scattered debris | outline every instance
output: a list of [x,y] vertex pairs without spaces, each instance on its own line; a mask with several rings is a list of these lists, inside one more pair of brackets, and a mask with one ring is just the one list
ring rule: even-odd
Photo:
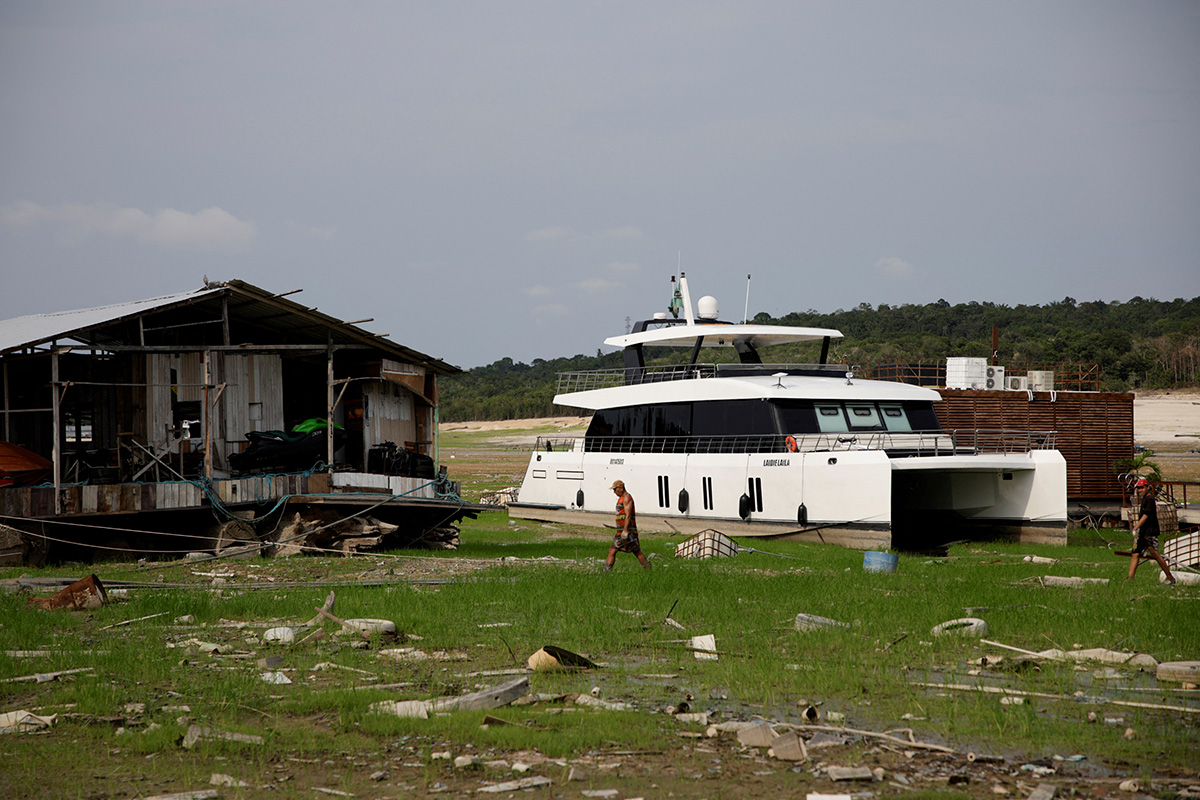
[[529,679],[527,675],[482,691],[455,697],[426,700],[383,701],[372,704],[369,709],[376,713],[385,713],[403,717],[428,718],[430,712],[461,710],[487,710],[507,705],[528,693],[529,687]]
[[1053,800],[1057,789],[1056,785],[1047,783],[1042,783],[1037,785],[1033,792],[1029,795],[1027,800]]
[[191,749],[201,742],[207,740],[218,740],[260,745],[264,744],[264,738],[256,735],[225,731],[198,725],[190,725],[181,741],[181,746],[185,749]]
[[796,732],[788,732],[774,739],[771,743],[767,754],[779,760],[790,761],[808,761],[808,755],[804,741]]
[[1109,579],[1103,578],[1064,577],[1056,576],[1041,576],[1040,580],[1043,586],[1052,587],[1058,587],[1079,588],[1090,585],[1108,585]]
[[836,782],[841,781],[866,780],[871,781],[875,780],[875,776],[871,769],[864,767],[848,767],[830,766],[826,768],[826,772],[830,779]]
[[830,628],[847,628],[851,627],[846,623],[815,615],[800,613],[795,617],[795,628],[799,631],[803,632],[819,630]]
[[545,645],[527,659],[527,664],[530,669],[537,671],[577,670],[594,668],[598,666],[585,656],[551,645]]
[[517,791],[532,788],[551,785],[553,782],[548,778],[540,776],[532,776],[512,781],[497,784],[487,785],[477,790],[477,792],[488,793],[493,793]]
[[[429,653],[414,647],[404,647],[380,650],[379,655],[403,662],[415,662],[428,661],[451,662],[466,661],[470,659],[466,652],[438,650]],[[366,642],[360,644],[365,647]]]
[[947,621],[935,626],[931,630],[931,634],[935,636],[950,635],[977,636],[981,637],[987,635],[987,622],[979,618],[969,617]]
[[274,685],[285,685],[293,683],[289,677],[281,671],[263,673],[260,677],[263,682]]
[[378,633],[387,636],[397,636],[397,627],[395,623],[391,621],[382,619],[356,619],[345,620],[342,624],[347,628],[364,633],[368,635]]
[[690,639],[690,647],[693,651],[696,660],[704,660],[715,661],[719,659],[716,647],[715,635],[711,634],[696,636]]
[[285,645],[289,645],[294,643],[296,638],[296,630],[290,627],[274,627],[264,632],[262,638],[264,642]]
[[1034,555],[1028,555],[1023,558],[1023,561],[1028,563],[1043,564],[1053,564],[1058,563],[1058,559]]
[[0,683],[19,682],[30,682],[43,683],[56,680],[61,676],[89,672],[95,668],[91,667],[79,668],[59,671],[2,679]]
[[[737,739],[740,744],[750,747],[770,747],[778,735],[768,722],[758,722],[754,723],[744,723],[745,727],[736,728]],[[712,726],[713,730],[730,730],[730,727]],[[722,725],[743,725],[743,723],[725,723]]]
[[123,626],[142,621],[166,615],[170,612],[162,612],[153,614],[133,619],[123,621],[99,628],[101,631]]
[[675,549],[675,558],[704,559],[719,557],[734,557],[738,555],[739,546],[733,540],[716,530],[708,529],[696,534],[681,542]]
[[42,716],[27,710],[18,710],[0,714],[0,734],[36,732],[52,726],[55,722],[58,715]]
[[[1066,700],[1077,701],[1076,696],[1070,695],[1018,690],[992,686],[925,682],[915,682],[910,685],[944,690],[967,691],[973,691],[1017,697],[1034,697],[1053,700]],[[1200,708],[1100,698],[1102,702],[1125,707],[1129,707],[1173,711],[1184,713],[1200,713]]]
[[1194,684],[1200,682],[1200,661],[1159,662],[1156,669],[1156,678],[1160,680],[1168,680]]
[[246,787],[250,785],[246,782],[226,774],[217,773],[213,773],[210,778],[209,784],[216,786],[239,787]]
[[29,605],[47,610],[90,610],[98,608],[108,603],[108,597],[105,588],[98,577],[92,574],[68,586],[49,598],[30,598]]
[[492,492],[486,492],[481,495],[479,503],[483,505],[493,505],[507,507],[509,503],[517,502],[519,487],[508,487],[503,489]]

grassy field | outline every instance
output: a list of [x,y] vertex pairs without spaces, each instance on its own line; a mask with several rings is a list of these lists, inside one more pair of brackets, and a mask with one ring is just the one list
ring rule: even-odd
[[[1040,782],[1085,796],[1109,796],[1122,780],[1140,779],[1143,790],[1164,797],[1199,784],[1200,692],[1154,678],[1154,668],[1028,658],[1000,645],[1031,651],[1107,648],[1172,661],[1200,659],[1200,587],[1164,587],[1151,564],[1126,584],[1127,560],[1111,556],[1108,542],[1126,544],[1127,533],[1080,531],[1066,549],[999,544],[960,545],[943,556],[902,555],[895,574],[864,573],[862,552],[815,545],[763,541],[732,559],[693,561],[672,558],[679,537],[642,536],[654,568],[645,573],[626,555],[608,575],[599,570],[611,533],[599,529],[515,522],[499,510],[463,524],[460,550],[437,553],[191,563],[64,565],[50,569],[0,569],[0,576],[81,577],[91,571],[124,594],[92,612],[48,612],[30,608],[22,593],[0,593],[0,713],[22,709],[56,718],[44,731],[0,736],[0,797],[132,798],[208,790],[223,798],[468,796],[501,782],[543,778],[551,783],[523,791],[538,797],[584,797],[583,791],[615,790],[614,798],[803,797],[805,792],[868,792],[877,797],[1022,797]],[[443,442],[443,459],[471,493],[516,484],[525,468],[523,450],[465,431]],[[523,676],[535,702],[413,719],[371,712],[374,702],[458,696]],[[808,738],[809,761],[784,762],[704,724],[765,719]],[[335,617],[391,619],[401,636],[361,641],[328,619],[303,629],[332,590]],[[524,661],[545,644],[580,653],[601,665],[581,672],[527,672]],[[262,737],[261,743],[204,738],[191,749],[181,744],[191,725]],[[985,620],[988,634],[934,636],[933,627],[964,616]],[[324,636],[287,646],[265,642],[264,632],[281,625]],[[881,769],[870,782],[833,782],[830,766]],[[796,629],[798,613],[823,616],[845,624],[808,632]],[[1046,575],[1110,579],[1078,588],[1044,587]],[[715,636],[717,659],[698,660],[689,639]],[[53,680],[12,680],[76,669]],[[215,774],[247,785],[212,785]],[[1053,565],[1022,560],[1033,555],[1058,559]],[[681,707],[708,720],[673,716]],[[968,761],[968,752],[1001,759]]]

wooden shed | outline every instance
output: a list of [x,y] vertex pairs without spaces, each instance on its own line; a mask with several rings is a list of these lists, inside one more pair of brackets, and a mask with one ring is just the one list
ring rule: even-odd
[[1056,447],[1064,456],[1067,466],[1067,490],[1069,500],[1122,500],[1122,489],[1114,471],[1115,462],[1132,457],[1134,437],[1133,418],[1133,393],[996,391],[939,388],[943,401],[933,405],[943,429],[995,429],[1052,430],[1057,433]]
[[[437,377],[461,372],[458,368],[290,299],[296,292],[274,293],[235,279],[183,293],[91,309],[34,315],[0,322],[0,438],[53,462],[50,485],[0,488],[0,524],[16,524],[23,519],[190,509],[298,497],[338,493],[369,492],[436,501]],[[277,444],[276,454],[259,458],[254,449],[262,443]],[[300,442],[307,450],[287,449]]]

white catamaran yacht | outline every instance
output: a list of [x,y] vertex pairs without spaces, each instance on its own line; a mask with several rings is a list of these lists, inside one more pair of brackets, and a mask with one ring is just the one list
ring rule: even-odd
[[[676,316],[660,313],[604,343],[623,348],[625,368],[560,374],[555,404],[594,411],[583,438],[539,438],[510,517],[612,526],[615,501],[609,486],[619,478],[636,499],[640,530],[691,534],[711,527],[734,536],[776,536],[869,549],[925,547],[956,540],[1018,535],[1022,540],[1065,543],[1067,521],[1066,466],[1052,431],[941,430],[933,405],[942,399],[935,390],[901,383],[859,379],[843,365],[827,364],[830,342],[842,336],[837,330],[720,322],[715,298],[702,297],[694,314],[685,276],[681,273],[670,309]],[[819,364],[762,364],[761,349],[794,342],[821,342]],[[643,349],[656,346],[685,347],[692,351],[686,364],[647,367]],[[734,348],[738,363],[701,364],[700,353],[710,347]]]

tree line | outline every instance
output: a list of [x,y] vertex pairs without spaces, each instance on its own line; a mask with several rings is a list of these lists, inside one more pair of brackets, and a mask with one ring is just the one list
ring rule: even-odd
[[[850,310],[793,312],[778,318],[759,312],[753,323],[838,329],[846,338],[834,341],[829,360],[860,365],[888,363],[937,362],[953,356],[991,357],[993,326],[999,330],[999,364],[1073,364],[1099,368],[1100,388],[1113,392],[1142,388],[1171,388],[1200,386],[1200,298],[1165,301],[1135,297],[1127,302],[1080,302],[1068,297],[1048,304],[1007,306],[988,302],[909,304],[872,306],[866,302]],[[506,358],[441,381],[440,419],[447,421],[525,418],[577,413],[552,404],[560,372],[622,367],[622,353],[598,353],[594,356],[577,355],[523,363]],[[816,345],[784,345],[762,355],[767,363],[817,361]],[[655,360],[647,350],[647,363],[671,363],[687,358],[690,353],[664,350]],[[728,360],[733,357],[715,350],[706,352],[702,360]]]

